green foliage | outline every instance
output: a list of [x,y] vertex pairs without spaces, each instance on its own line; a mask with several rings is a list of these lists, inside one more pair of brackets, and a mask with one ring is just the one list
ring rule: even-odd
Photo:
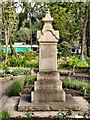
[[36,55],[37,54],[31,51],[26,50],[26,51],[22,56],[22,54],[14,56],[16,55],[13,55],[10,59],[9,57],[7,65],[11,67],[25,67],[38,68],[39,65],[38,60],[38,56]]
[[62,56],[66,56],[66,55],[70,54],[71,50],[71,46],[70,43],[69,43],[65,41],[61,42],[63,43],[58,44],[58,51],[62,53],[61,54]]
[[7,65],[11,67],[20,67],[22,63],[23,59],[23,56],[17,56],[13,55],[12,57],[8,59],[8,61]]
[[82,109],[82,114],[83,118],[88,119],[90,119],[90,113],[87,111],[83,111]]
[[33,84],[34,82],[37,78],[37,76],[35,75],[31,75],[30,78],[29,78],[25,81],[29,84]]
[[0,43],[0,57],[1,61],[5,60],[5,57],[4,48],[3,45],[2,47]]
[[62,57],[58,58],[58,69],[66,69],[64,68],[72,70],[74,66],[81,67],[88,67],[88,64],[84,61],[81,60],[76,57],[78,56],[71,56],[67,57]]
[[7,111],[9,110],[3,109],[1,113],[0,111],[0,120],[10,120],[10,113]]
[[19,28],[21,29],[17,31],[15,37],[15,42],[19,42],[30,43],[29,40],[30,42],[30,30],[29,29],[25,27],[26,28],[21,27],[23,28]]
[[86,60],[88,64],[88,67],[90,67],[90,57],[86,57]]
[[71,117],[72,119],[72,112],[71,108],[67,108],[69,109],[64,109],[66,110],[62,109],[64,110],[59,109],[59,111],[56,116],[53,117],[55,118],[59,118],[61,120],[62,119],[63,120],[67,119],[65,120],[70,120]]
[[33,113],[28,109],[27,109],[25,105],[25,117],[28,118],[32,118],[34,114],[35,113]]
[[23,79],[19,79],[14,82],[11,87],[8,93],[9,93],[10,96],[14,96],[19,95],[19,94],[21,91],[24,85],[25,81],[24,77]]
[[30,72],[32,71],[19,68],[17,68],[12,71],[12,75],[16,76],[19,75],[25,75],[23,74],[27,75],[30,75],[32,73]]
[[3,69],[5,74],[7,74],[9,69],[7,65],[3,62],[2,65],[2,69]]
[[62,87],[69,88],[80,90],[84,90],[84,87],[88,93],[89,91],[89,83],[88,83],[84,81],[70,80],[63,80],[62,85],[64,86]]

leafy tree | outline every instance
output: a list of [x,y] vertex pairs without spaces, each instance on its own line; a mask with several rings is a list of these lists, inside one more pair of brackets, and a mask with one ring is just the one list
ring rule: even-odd
[[21,9],[24,9],[24,12],[21,12],[19,15],[19,22],[18,29],[20,29],[20,26],[21,28],[24,22],[24,26],[29,28],[30,30],[29,34],[30,32],[30,41],[32,46],[32,40],[34,43],[35,39],[37,40],[36,36],[37,32],[37,30],[38,30],[42,28],[42,22],[41,21],[43,16],[45,16],[45,14],[44,14],[46,10],[46,9],[45,5],[39,2],[35,2],[34,4],[25,2],[23,2],[23,8]]
[[58,51],[62,53],[60,54],[63,56],[69,55],[71,50],[71,46],[70,43],[69,43],[65,41],[64,41],[60,44],[58,44]]
[[30,40],[30,30],[29,29],[25,27],[21,27],[20,30],[17,31],[15,37],[15,42],[23,42],[28,44]]
[[[82,44],[81,55],[83,56],[84,55],[84,51],[86,38],[86,30],[88,19],[88,3],[81,3],[79,4],[80,18],[81,31],[82,39]],[[83,14],[84,18],[82,20],[82,16]]]
[[12,34],[14,27],[15,29],[16,22],[15,15],[14,2],[3,2],[1,3],[2,5],[2,26],[4,31],[5,39],[6,47],[6,51],[5,64],[7,63],[8,53],[8,43],[10,42],[11,43],[10,39],[10,35]]

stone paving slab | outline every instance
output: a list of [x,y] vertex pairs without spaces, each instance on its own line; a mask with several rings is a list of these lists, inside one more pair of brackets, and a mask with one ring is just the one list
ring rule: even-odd
[[[8,110],[9,111],[12,118],[19,116],[25,117],[25,113],[23,112],[18,112],[17,109],[18,104],[20,99],[20,97],[16,97],[18,96],[14,97],[9,97],[6,103],[3,108]],[[45,117],[53,116],[57,115],[58,111],[34,111],[33,114],[34,112],[34,116]],[[90,104],[88,104],[88,102],[84,99],[83,98],[83,97],[76,96],[74,97],[77,103],[79,103],[79,105],[83,108],[81,109],[86,108],[83,110],[87,110],[88,112],[88,109],[87,109]],[[81,118],[83,117],[77,114],[82,112],[80,111],[73,111],[72,117],[73,116],[75,118]]]
[[90,104],[82,97],[76,96],[74,97],[73,97],[77,102],[80,106],[82,110],[86,111],[90,111]]

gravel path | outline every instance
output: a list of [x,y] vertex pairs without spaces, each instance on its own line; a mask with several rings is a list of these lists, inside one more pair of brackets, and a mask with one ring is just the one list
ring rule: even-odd
[[1,88],[2,87],[1,93],[2,92],[1,94],[3,95],[0,97],[1,105],[2,108],[7,101],[9,97],[8,92],[10,88],[14,81],[15,80],[10,80],[10,81],[3,83],[2,84]]
[[8,91],[9,91],[11,85],[13,84],[14,80],[10,80],[9,82],[2,83],[2,97],[4,95],[8,95]]

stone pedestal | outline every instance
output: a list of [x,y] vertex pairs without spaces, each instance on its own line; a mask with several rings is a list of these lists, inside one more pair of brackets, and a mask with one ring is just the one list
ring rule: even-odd
[[37,102],[35,103],[39,102],[43,102],[47,103],[52,102],[61,102],[65,101],[65,93],[62,88],[62,83],[59,79],[59,73],[57,72],[41,72],[37,73],[37,81],[35,81],[34,86],[34,90],[31,95],[32,96],[31,99],[32,102]]
[[42,103],[57,102],[64,102],[65,100],[65,93],[63,89],[62,88],[62,83],[59,78],[59,73],[57,71],[57,44],[59,37],[59,31],[54,31],[53,26],[52,28],[52,24],[53,18],[51,18],[50,13],[49,11],[48,13],[47,13],[45,18],[43,18],[44,24],[42,31],[38,31],[37,33],[37,37],[39,42],[39,72],[37,74],[37,80],[34,84],[34,90],[31,94],[31,102],[35,103],[44,102]]

